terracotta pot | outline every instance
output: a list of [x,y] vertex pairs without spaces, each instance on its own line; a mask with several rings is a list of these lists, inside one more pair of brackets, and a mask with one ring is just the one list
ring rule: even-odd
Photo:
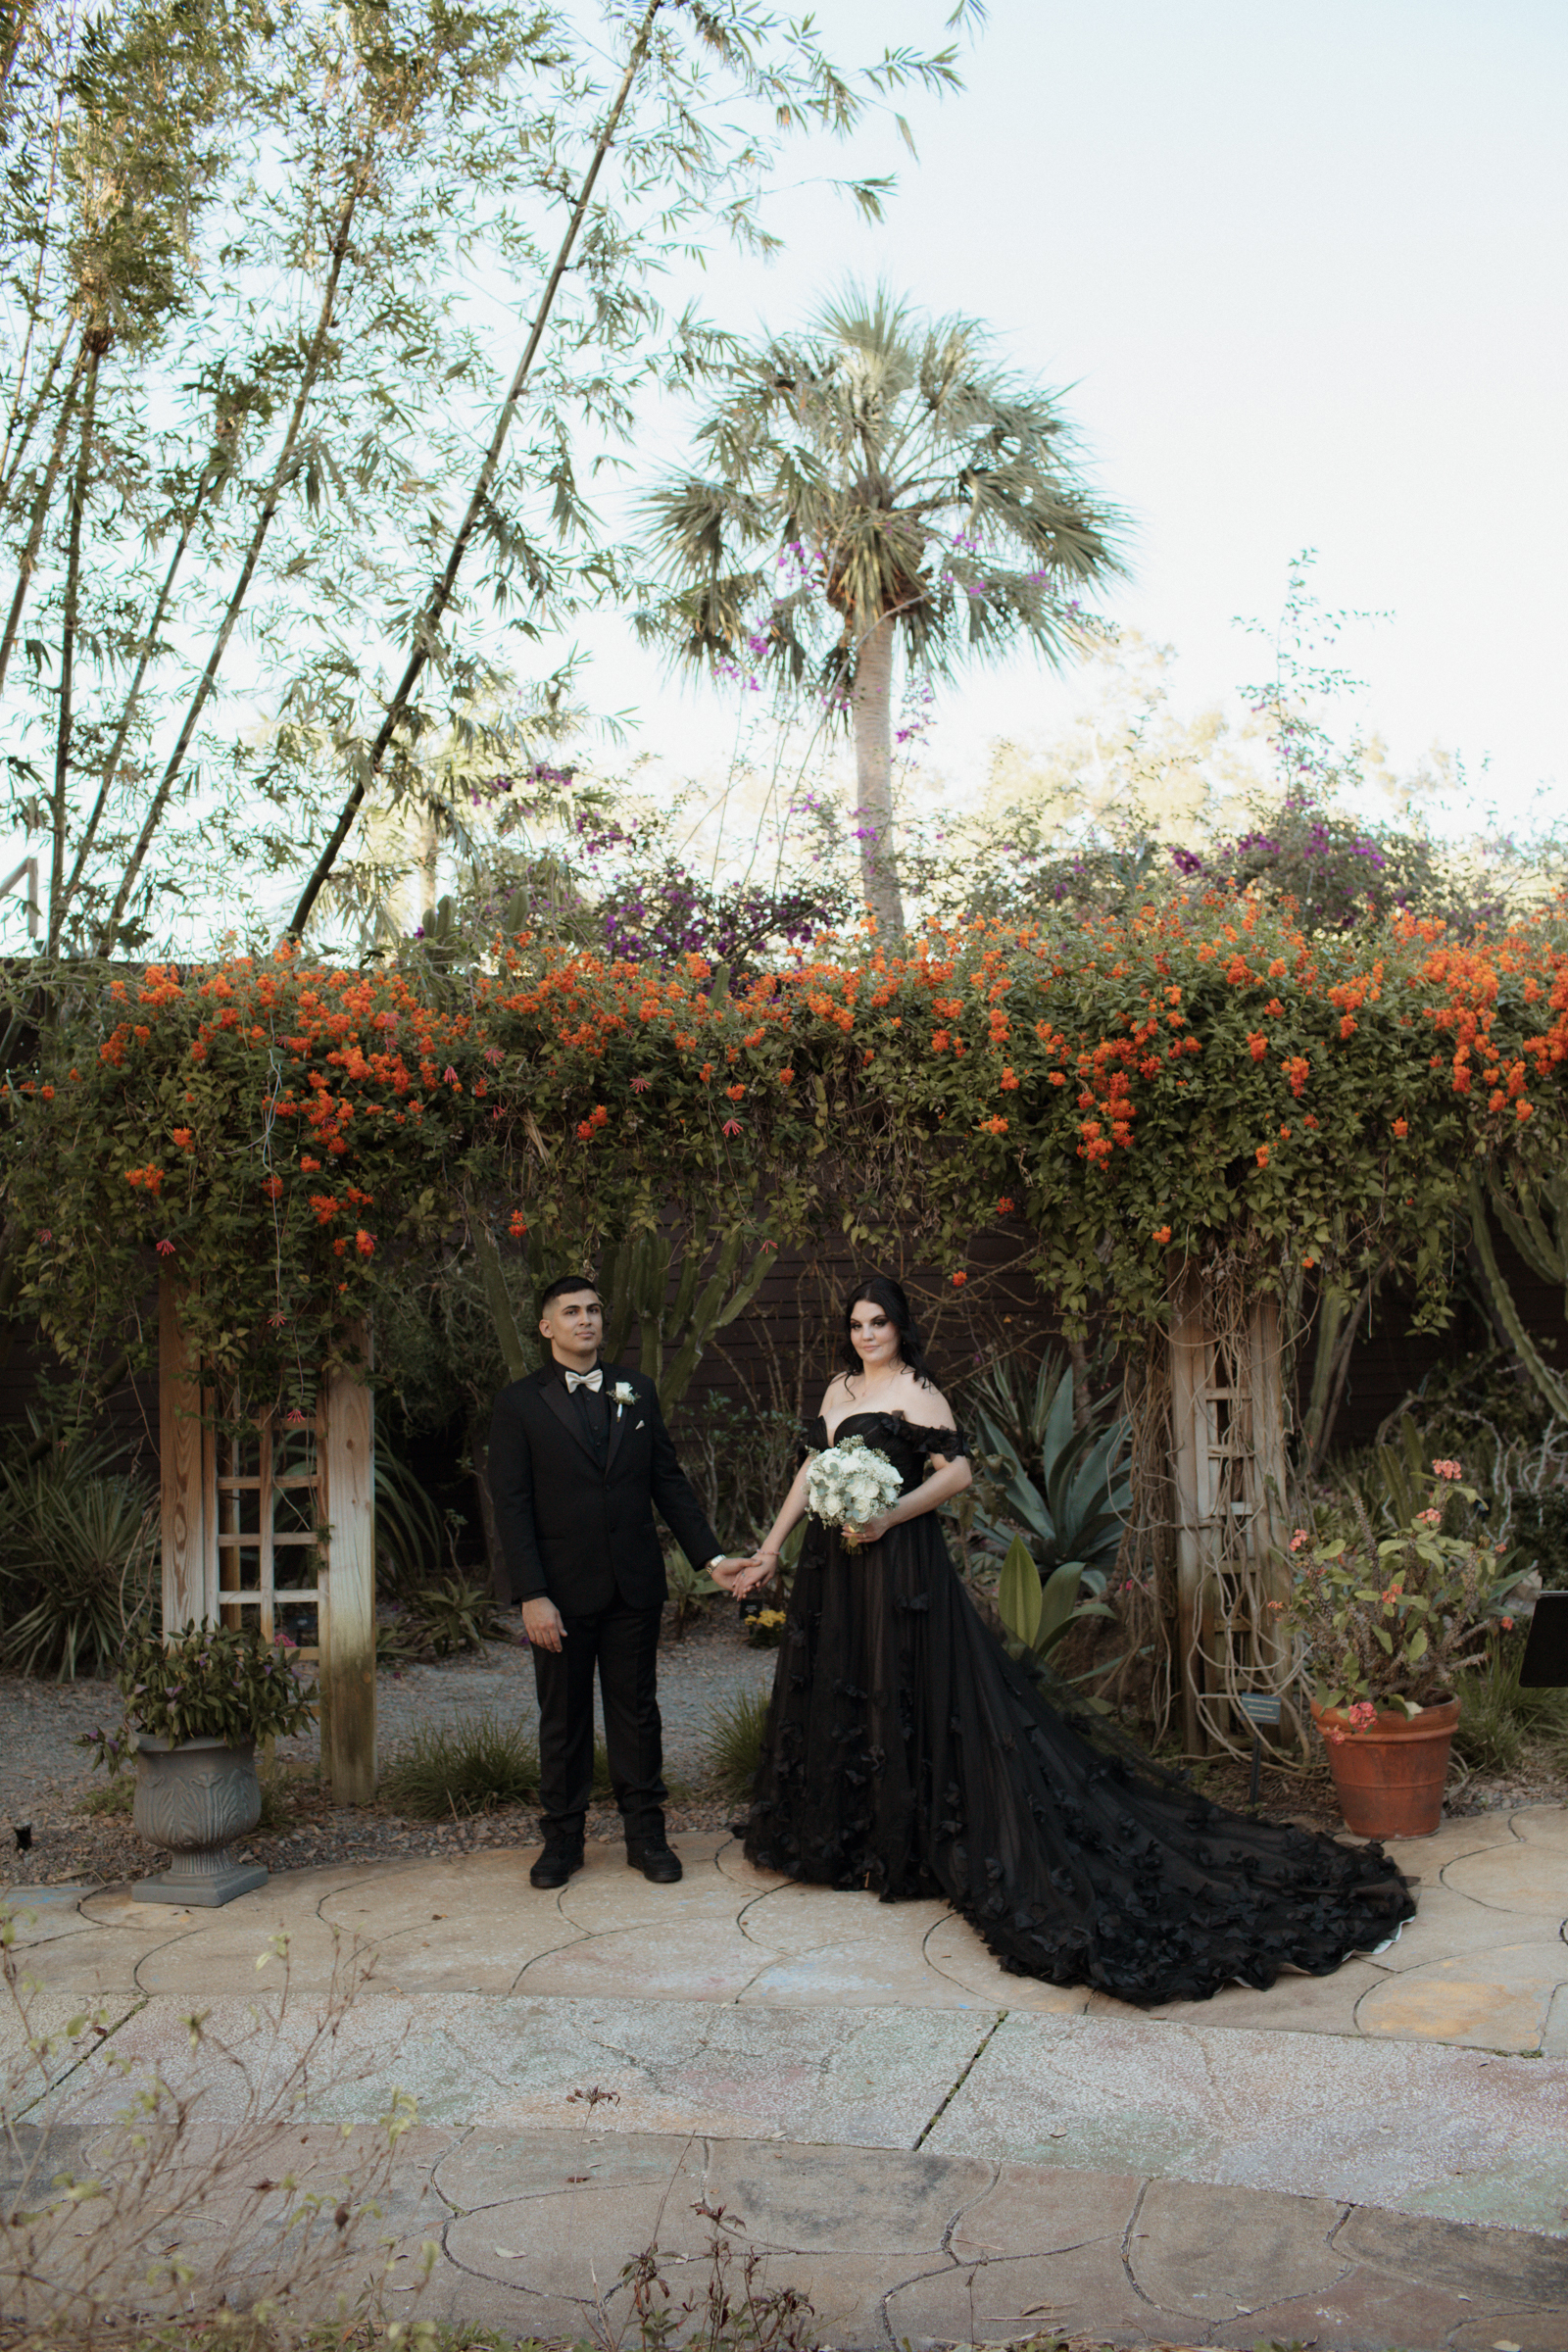
[[1355,1835],[1376,1838],[1412,1838],[1433,1835],[1439,1827],[1450,1748],[1460,1710],[1458,1699],[1432,1704],[1410,1719],[1399,1708],[1379,1712],[1373,1726],[1352,1730],[1345,1713],[1310,1702],[1313,1719],[1323,1737],[1346,1826]]
[[133,1826],[148,1842],[171,1850],[170,1868],[160,1876],[137,1882],[132,1890],[133,1900],[196,1907],[217,1907],[268,1882],[267,1868],[239,1860],[234,1847],[259,1824],[262,1802],[252,1740],[232,1745],[217,1738],[196,1739],[176,1744],[144,1736],[138,1741]]

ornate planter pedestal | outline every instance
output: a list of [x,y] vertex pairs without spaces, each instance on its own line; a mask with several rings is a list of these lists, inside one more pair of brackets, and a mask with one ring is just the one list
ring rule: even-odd
[[133,1900],[190,1907],[219,1907],[269,1881],[266,1867],[236,1859],[234,1848],[259,1823],[262,1802],[252,1741],[231,1745],[218,1738],[197,1739],[177,1744],[143,1737],[138,1742],[133,1819],[137,1833],[155,1846],[172,1849],[170,1866],[162,1875],[137,1882],[132,1890]]
[[1373,1838],[1433,1836],[1439,1827],[1449,1754],[1460,1709],[1458,1700],[1438,1701],[1410,1719],[1398,1708],[1379,1712],[1374,1724],[1363,1730],[1352,1729],[1345,1713],[1320,1707],[1314,1699],[1310,1711],[1324,1740],[1346,1826],[1352,1834]]

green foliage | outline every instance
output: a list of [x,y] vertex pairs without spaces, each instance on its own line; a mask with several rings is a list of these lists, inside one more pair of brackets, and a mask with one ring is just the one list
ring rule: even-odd
[[673,1544],[664,1558],[670,1607],[673,1612],[672,1630],[677,1641],[683,1637],[689,1623],[701,1615],[707,1604],[722,1591],[708,1570],[694,1568],[681,1549]]
[[394,1591],[405,1592],[416,1592],[443,1555],[443,1527],[436,1505],[414,1472],[381,1443],[375,1447],[374,1538],[377,1565]]
[[266,1642],[254,1619],[238,1627],[190,1624],[169,1642],[144,1633],[125,1645],[114,1680],[125,1702],[124,1724],[119,1736],[99,1730],[81,1740],[96,1762],[119,1770],[140,1736],[177,1743],[200,1738],[216,1738],[237,1743],[297,1736],[311,1720],[317,1686],[305,1683],[291,1670],[285,1650]]
[[1075,1626],[1093,1620],[1114,1620],[1114,1611],[1101,1599],[1105,1588],[1104,1572],[1070,1562],[1057,1567],[1043,1581],[1024,1538],[1015,1536],[1004,1561],[999,1585],[998,1609],[1006,1631],[1025,1652],[1045,1661]]
[[479,1651],[488,1641],[501,1638],[507,1629],[503,1613],[489,1589],[454,1575],[421,1587],[407,1604],[406,1619],[409,1631],[421,1649],[440,1659],[465,1651]]
[[536,1741],[515,1722],[504,1722],[491,1711],[480,1711],[454,1725],[420,1728],[385,1761],[380,1772],[379,1796],[383,1802],[410,1819],[430,1820],[468,1817],[502,1807],[529,1803],[538,1795],[539,1761]]
[[1462,1703],[1453,1748],[1460,1761],[1471,1768],[1495,1773],[1511,1773],[1535,1750],[1544,1747],[1556,1761],[1568,1750],[1568,1691],[1521,1686],[1519,1678],[1523,1654],[1522,1641],[1493,1637],[1484,1660],[1457,1678],[1453,1691]]
[[773,1260],[778,1243],[736,1226],[719,1237],[705,1280],[713,1237],[711,1220],[705,1207],[697,1216],[677,1260],[670,1241],[647,1228],[630,1237],[607,1255],[602,1277],[606,1310],[605,1354],[617,1361],[634,1317],[639,1331],[639,1367],[655,1381],[662,1409],[667,1419],[685,1394],[704,1352],[716,1332],[728,1326],[750,1305]]
[[1034,1560],[1048,1573],[1067,1564],[1104,1569],[1115,1561],[1131,1503],[1130,1429],[1108,1396],[1095,1402],[1084,1428],[1075,1427],[1075,1372],[1056,1351],[1047,1351],[1031,1389],[1011,1358],[993,1363],[970,1388],[970,1407],[1001,1466],[1002,1520],[992,1532],[1005,1542],[1007,1519],[1022,1523]]
[[[523,686],[513,672],[518,642],[551,634],[617,582],[622,559],[581,495],[579,480],[634,430],[642,385],[703,373],[724,342],[691,314],[666,314],[658,293],[669,257],[719,223],[742,243],[770,241],[761,215],[784,147],[808,129],[840,137],[890,110],[897,88],[955,86],[955,53],[909,45],[849,72],[823,53],[812,30],[738,5],[619,11],[608,27],[568,5],[362,0],[327,9],[120,0],[89,13],[38,5],[9,17],[0,117],[0,340],[6,352],[0,534],[10,572],[0,593],[14,814],[46,839],[42,938],[48,953],[122,953],[190,919],[258,918],[270,878],[302,863],[331,875],[368,781],[460,840],[476,776],[525,769],[573,711],[572,666]],[[335,880],[350,916],[381,899],[386,835]],[[252,672],[243,725],[222,706],[239,645]],[[858,171],[848,192],[875,212],[888,181]],[[591,160],[614,138],[615,169],[583,185]],[[444,733],[459,747],[443,766],[418,754]],[[492,289],[517,327],[497,343]]]
[[1497,1627],[1510,1628],[1509,1601],[1527,1571],[1470,1534],[1445,1534],[1445,1520],[1462,1503],[1475,1506],[1478,1490],[1458,1483],[1458,1464],[1445,1463],[1430,1486],[1428,1505],[1383,1538],[1358,1496],[1354,1498],[1356,1533],[1325,1544],[1311,1530],[1297,1530],[1288,1558],[1294,1582],[1289,1602],[1281,1605],[1284,1627],[1300,1641],[1319,1705],[1370,1721],[1378,1708],[1401,1707],[1408,1716],[1453,1694],[1454,1680],[1480,1663]]
[[693,1396],[671,1428],[680,1461],[703,1501],[710,1522],[734,1550],[747,1550],[765,1534],[795,1474],[803,1448],[803,1434],[797,1414],[759,1402],[747,1395],[736,1397],[718,1389]]
[[770,1700],[766,1692],[744,1692],[713,1709],[704,1733],[703,1751],[705,1774],[730,1801],[742,1801],[749,1798],[760,1761]]
[[149,1481],[113,1467],[117,1450],[112,1445],[79,1437],[55,1444],[36,1463],[0,1466],[0,1658],[15,1671],[55,1674],[62,1680],[112,1673],[135,1630],[157,1621],[158,1495]]

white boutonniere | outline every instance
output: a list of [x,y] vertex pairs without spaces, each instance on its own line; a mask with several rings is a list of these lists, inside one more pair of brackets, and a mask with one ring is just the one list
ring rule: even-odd
[[619,1409],[637,1403],[636,1392],[629,1383],[623,1381],[615,1383],[612,1393],[613,1399]]

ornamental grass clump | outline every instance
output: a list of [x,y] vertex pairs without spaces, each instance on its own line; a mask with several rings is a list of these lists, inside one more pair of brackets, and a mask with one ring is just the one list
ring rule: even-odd
[[1400,1709],[1408,1718],[1454,1694],[1455,1679],[1484,1659],[1493,1633],[1512,1628],[1506,1604],[1529,1570],[1509,1567],[1507,1553],[1468,1533],[1445,1534],[1445,1525],[1461,1501],[1474,1508],[1479,1493],[1463,1483],[1458,1461],[1435,1460],[1430,1503],[1389,1537],[1380,1539],[1360,1497],[1351,1497],[1357,1531],[1350,1537],[1320,1544],[1311,1529],[1297,1529],[1289,1548],[1294,1588],[1289,1601],[1271,1603],[1300,1644],[1318,1706],[1346,1714],[1353,1729],[1369,1728],[1379,1711]]
[[315,1683],[307,1684],[290,1664],[288,1643],[268,1643],[255,1622],[238,1628],[191,1622],[169,1643],[147,1634],[128,1643],[115,1681],[125,1702],[124,1722],[119,1735],[98,1730],[81,1740],[95,1760],[116,1773],[131,1760],[139,1738],[176,1744],[198,1739],[220,1739],[232,1745],[296,1736],[309,1725],[316,1696]]

